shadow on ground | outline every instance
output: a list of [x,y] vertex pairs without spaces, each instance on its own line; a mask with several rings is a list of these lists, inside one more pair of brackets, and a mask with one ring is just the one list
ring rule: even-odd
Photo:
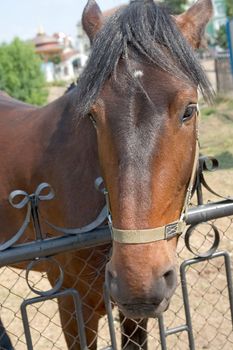
[[219,162],[219,169],[232,169],[233,167],[233,155],[232,153],[228,151],[225,151],[221,153],[215,156],[215,157]]

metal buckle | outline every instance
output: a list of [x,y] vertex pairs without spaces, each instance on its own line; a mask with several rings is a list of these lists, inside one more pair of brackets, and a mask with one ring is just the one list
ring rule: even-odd
[[169,239],[177,235],[178,223],[179,222],[174,222],[176,223],[168,224],[165,228],[165,239]]

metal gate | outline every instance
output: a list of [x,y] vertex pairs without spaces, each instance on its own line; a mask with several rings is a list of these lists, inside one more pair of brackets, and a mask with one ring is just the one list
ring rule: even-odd
[[[219,201],[203,204],[203,187],[213,192],[208,186],[203,175],[203,171],[212,169],[217,165],[214,159],[201,157],[196,187],[197,193],[197,204],[192,206],[185,219],[188,227],[185,237],[180,239],[179,254],[183,261],[180,267],[180,282],[181,294],[179,288],[173,300],[170,310],[157,320],[150,320],[147,326],[147,337],[149,349],[218,349],[230,350],[233,345],[232,325],[233,321],[233,298],[232,275],[231,271],[233,247],[230,243],[233,236],[233,198],[223,198]],[[84,234],[65,235],[54,238],[44,238],[40,228],[40,218],[38,208],[40,191],[43,186],[40,185],[34,194],[28,195],[24,193],[24,205],[28,206],[27,214],[24,224],[10,243],[1,247],[0,260],[0,266],[4,267],[0,272],[0,285],[5,291],[5,296],[0,295],[2,324],[0,324],[0,349],[30,349],[65,349],[65,343],[60,340],[49,340],[48,335],[44,335],[46,327],[41,330],[36,335],[36,329],[33,323],[38,314],[45,316],[48,326],[53,325],[58,332],[59,322],[47,316],[46,311],[41,306],[45,303],[69,296],[73,299],[74,312],[77,323],[78,335],[82,349],[87,349],[82,310],[82,301],[76,289],[72,288],[63,290],[62,286],[65,272],[56,261],[56,254],[97,246],[111,242],[111,236],[108,228],[104,227]],[[98,349],[109,348],[115,349],[120,348],[119,335],[125,336],[122,324],[126,321],[119,317],[117,311],[109,297],[108,290],[104,289],[107,318],[103,319],[96,337],[98,337]],[[19,298],[18,291],[15,291],[15,278],[11,282],[6,278],[2,283],[1,276],[6,274],[9,268],[5,266],[29,260],[28,268],[22,273],[10,268],[14,276],[28,285],[20,303],[21,317],[17,309],[12,311],[13,306],[9,305],[8,300],[9,295],[14,294]],[[55,286],[46,290],[42,290],[36,286],[44,277],[39,278],[36,282],[30,276],[32,270],[43,261],[53,264],[57,264],[58,277]],[[31,217],[35,231],[35,242],[17,245],[18,238],[26,228]],[[23,320],[23,327],[19,335],[16,327],[11,327],[15,319]],[[144,344],[132,343],[130,337],[126,342],[125,348],[130,344],[136,349],[143,349]],[[11,322],[4,320],[4,310],[12,314]],[[144,325],[139,321],[133,321],[136,328],[144,330]],[[34,306],[34,317],[28,310]],[[204,328],[204,334],[199,341],[198,337]],[[211,330],[211,336],[207,335],[207,328]],[[216,219],[220,219],[220,229],[218,225]],[[108,258],[107,256],[103,264],[103,269]],[[40,344],[42,338],[47,340]],[[197,242],[200,246],[196,249]],[[191,274],[192,280],[188,281]],[[210,321],[211,317],[215,320]]]

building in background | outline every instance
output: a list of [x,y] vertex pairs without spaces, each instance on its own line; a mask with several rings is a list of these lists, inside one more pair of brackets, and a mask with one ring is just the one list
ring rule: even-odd
[[[227,19],[226,12],[225,0],[211,0],[213,1],[214,9],[214,14],[213,18],[209,24],[207,28],[207,32],[208,40],[210,44],[214,44],[215,43],[215,39],[218,31],[221,26],[226,24]],[[80,20],[77,24],[77,45],[78,51],[84,55],[89,55],[90,51],[90,43],[88,38],[84,30],[83,31],[82,23]],[[103,11],[103,15],[106,17],[110,16],[120,7],[116,7],[111,9],[104,12]],[[189,7],[193,2],[193,0],[188,0],[188,4],[187,7]]]
[[69,81],[75,79],[79,75],[82,68],[85,64],[87,59],[86,55],[79,52],[74,46],[72,38],[68,36],[61,32],[56,33],[51,36],[49,36],[44,32],[43,28],[40,28],[36,36],[32,41],[35,46],[35,52],[41,57],[43,61],[42,68],[45,74],[46,79],[48,82],[52,82],[56,80],[62,80]]
[[86,55],[88,56],[90,52],[90,41],[83,28],[82,23],[80,20],[77,24],[77,45],[78,50],[81,54]]

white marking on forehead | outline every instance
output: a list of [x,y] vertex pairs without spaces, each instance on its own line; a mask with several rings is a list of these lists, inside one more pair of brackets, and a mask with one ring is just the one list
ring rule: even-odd
[[134,72],[134,76],[135,78],[139,78],[143,76],[144,74],[142,70],[135,70]]

